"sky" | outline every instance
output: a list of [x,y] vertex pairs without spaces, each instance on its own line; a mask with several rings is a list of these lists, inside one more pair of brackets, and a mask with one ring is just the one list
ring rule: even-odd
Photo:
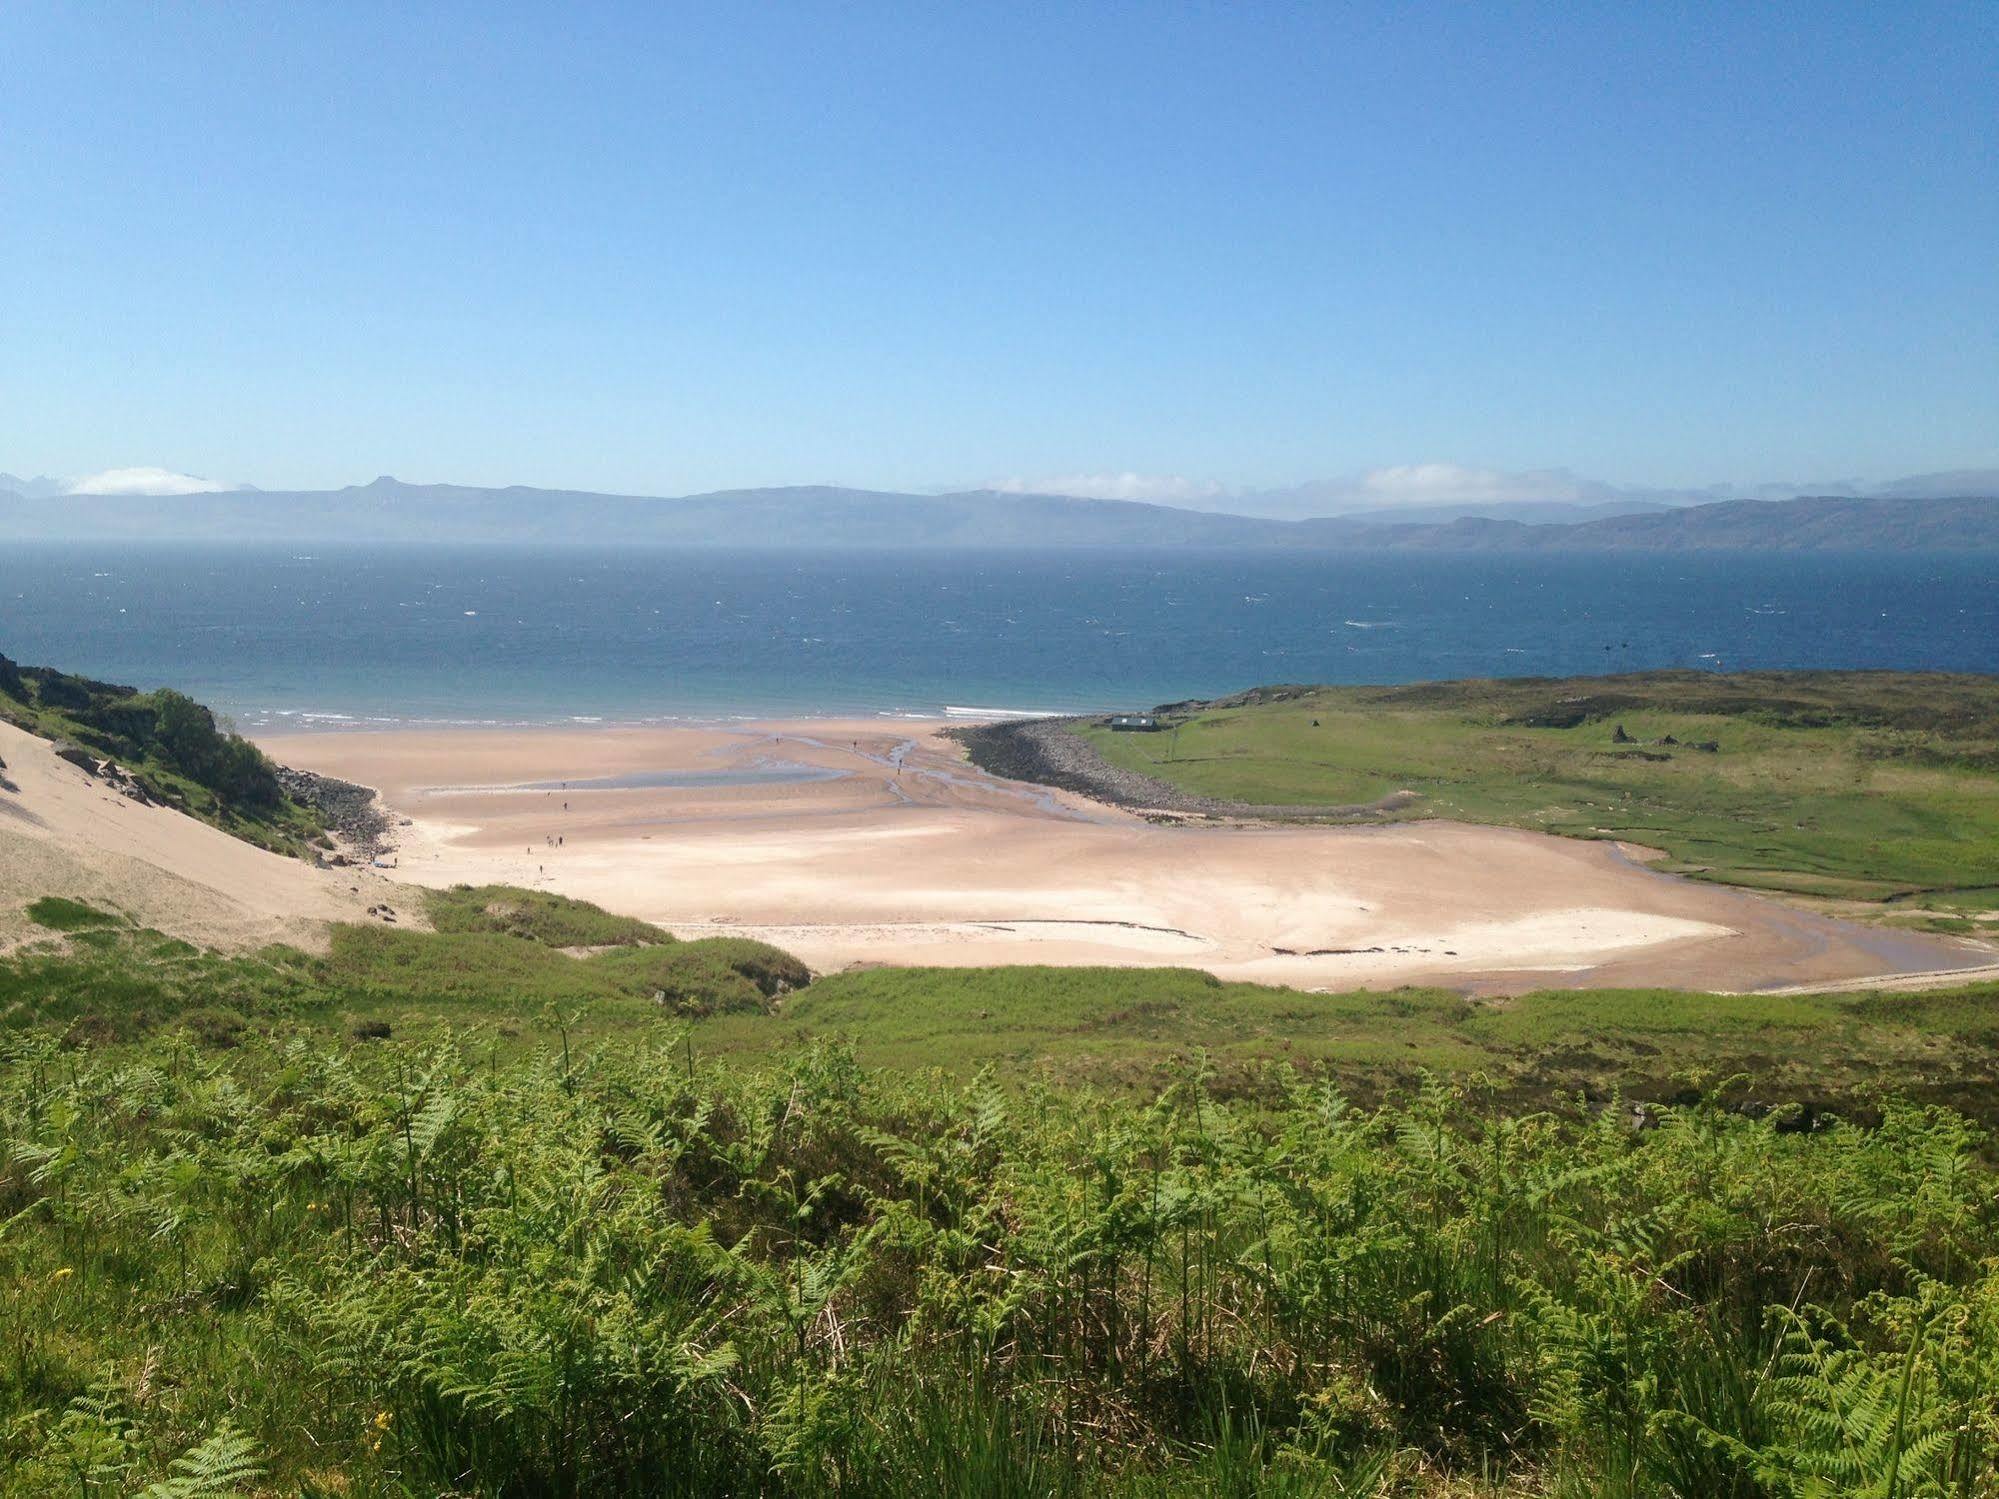
[[0,23],[0,467],[24,475],[147,469],[269,488],[332,487],[375,477],[664,493],[783,483],[1084,488],[1181,500],[1346,474],[1557,469],[1657,486],[1860,478],[1999,464],[1999,7],[1992,4],[1637,5],[402,5],[166,6],[9,0]]

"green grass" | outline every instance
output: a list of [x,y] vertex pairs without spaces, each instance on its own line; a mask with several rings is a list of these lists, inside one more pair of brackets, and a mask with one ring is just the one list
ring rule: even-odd
[[26,915],[35,923],[52,931],[73,932],[125,925],[124,918],[113,913],[100,910],[82,901],[61,897],[43,897],[26,906]]
[[825,977],[769,1014],[711,1019],[693,1032],[702,1048],[740,1057],[780,1055],[826,1039],[851,1044],[865,1064],[900,1069],[940,1067],[964,1077],[986,1065],[1024,1076],[1143,1091],[1201,1057],[1216,1070],[1219,1086],[1255,1092],[1279,1064],[1332,1078],[1349,1095],[1372,1102],[1412,1085],[1421,1073],[1484,1078],[1499,1096],[1524,1107],[1579,1096],[1668,1100],[1739,1075],[1730,1096],[1770,1104],[1809,1102],[1863,1110],[1883,1088],[1941,1101],[1999,1123],[1999,983],[1919,994],[1723,995],[1668,990],[1548,990],[1503,1000],[1467,999],[1451,991],[1414,988],[1322,994],[1219,980],[1197,971],[1012,967],[1003,969],[883,969]]
[[33,1029],[0,1051],[0,1496],[150,1494],[732,1495],[840,1499],[927,1495],[1164,1499],[1216,1494],[1491,1499],[1572,1496],[1992,1495],[1999,1434],[1999,1230],[1989,1136],[1949,1112],[1889,1104],[1873,1128],[1786,1116],[1760,1121],[1706,1100],[1656,1113],[1649,1129],[1575,1102],[1525,1115],[1483,1089],[1419,1085],[1376,1112],[1296,1076],[1247,1101],[1223,1097],[1199,1067],[1139,1097],[866,1070],[842,1047],[812,1046],[767,1063],[715,1062],[671,1030],[580,1049],[567,1037],[511,1058],[454,1042],[330,1044],[294,1034],[207,1050],[177,1034],[100,1052]]
[[[1106,968],[876,969],[818,979],[783,951],[742,937],[579,949],[497,931],[421,931],[374,924],[337,926],[324,956],[280,948],[228,958],[52,904],[37,907],[56,919],[66,939],[0,958],[0,1029],[57,1026],[77,1042],[117,1044],[186,1026],[207,1044],[232,1045],[260,1035],[436,1037],[476,1030],[498,1054],[522,1051],[561,1031],[585,1044],[657,1035],[684,1021],[700,1053],[758,1063],[828,1041],[852,1046],[865,1065],[968,1075],[991,1065],[1010,1076],[1144,1093],[1204,1056],[1224,1091],[1258,1092],[1283,1064],[1333,1080],[1353,1097],[1372,1102],[1412,1085],[1420,1073],[1485,1078],[1498,1096],[1525,1107],[1580,1096],[1676,1099],[1695,1083],[1744,1074],[1731,1097],[1774,1105],[1800,1101],[1865,1111],[1884,1086],[1999,1122],[1999,984],[1912,995],[1729,996],[1669,991],[1555,990],[1485,1001],[1434,988],[1323,994],[1220,980],[1195,970]],[[588,924],[592,907],[569,913]]]
[[524,938],[552,947],[589,947],[664,944],[675,940],[667,931],[640,920],[613,915],[594,905],[550,892],[491,885],[475,887],[463,885],[425,893],[425,911],[436,931],[456,933],[500,933]]
[[575,942],[621,929],[595,908],[498,887],[438,896],[448,930],[338,926],[328,953],[207,954],[66,899],[35,903],[49,939],[0,958],[0,1495],[170,1493],[894,1496],[932,1493],[1146,1499],[1213,1494],[1498,1499],[1891,1492],[1999,1498],[1999,1177],[1999,984],[1906,995],[1801,996],[1559,990],[1484,1002],[1433,989],[1310,995],[1169,969],[866,970],[817,980],[781,951],[749,940]]
[[[609,947],[575,957],[540,940],[496,931],[420,931],[373,924],[336,926],[324,956],[278,947],[236,957],[203,952],[180,941],[101,920],[81,903],[46,899],[29,908],[31,917],[69,938],[62,946],[32,945],[0,960],[0,1028],[60,1024],[75,1038],[99,1043],[136,1040],[207,1011],[210,1029],[292,1034],[304,1029],[342,1035],[364,1028],[431,1033],[468,1024],[484,1025],[514,1042],[543,1035],[555,1019],[587,1036],[646,1029],[678,1019],[761,1009],[809,980],[809,970],[781,950],[746,938],[717,938],[640,947]],[[577,926],[623,921],[579,902],[568,919]],[[533,894],[493,887],[492,900]]]
[[[1269,689],[1257,701],[1195,712],[1174,731],[1148,735],[1081,730],[1109,763],[1151,774],[1195,794],[1255,804],[1352,806],[1407,788],[1421,797],[1398,818],[1439,817],[1645,845],[1664,851],[1664,868],[1721,882],[1804,895],[1904,902],[1926,910],[1990,909],[1999,878],[1999,681],[1987,678],[1880,673],[1647,674],[1599,679],[1479,681],[1386,688]],[[1689,747],[1704,740],[1720,745],[1713,755]],[[1636,744],[1613,743],[1619,725]]]

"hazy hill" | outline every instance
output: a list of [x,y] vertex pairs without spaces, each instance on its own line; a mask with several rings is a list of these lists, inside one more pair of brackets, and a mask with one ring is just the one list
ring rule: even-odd
[[1498,505],[1479,517],[1415,510],[1283,521],[1127,501],[985,491],[920,495],[821,486],[735,490],[671,499],[558,490],[410,484],[385,476],[369,484],[328,491],[232,491],[173,496],[0,494],[0,539],[233,540],[323,544],[333,542],[487,542],[764,547],[950,547],[1287,546],[1341,549],[1574,550],[1855,549],[1999,548],[1999,499],[1987,497],[1739,500],[1611,514]]
[[1780,501],[1734,500],[1673,510],[1615,516],[1569,525],[1526,525],[1502,520],[1466,518],[1441,526],[1396,526],[1373,539],[1377,544],[1452,550],[1933,550],[1944,549],[1999,550],[1999,499],[1980,497],[1948,499],[1868,499],[1814,497]]
[[1204,545],[1283,544],[1289,537],[1286,523],[1119,501],[985,492],[931,496],[817,486],[725,491],[672,499],[515,487],[499,489],[410,484],[385,476],[369,484],[330,491],[234,491],[166,497],[68,495],[38,499],[0,493],[0,538],[221,539],[287,541],[488,541],[753,546],[893,546]]

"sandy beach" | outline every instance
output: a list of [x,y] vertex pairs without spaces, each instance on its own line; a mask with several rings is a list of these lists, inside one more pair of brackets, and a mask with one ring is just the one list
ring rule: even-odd
[[259,740],[279,761],[374,786],[399,818],[393,878],[429,885],[508,882],[560,891],[692,936],[735,931],[781,944],[822,972],[860,964],[1106,964],[1194,966],[1222,976],[1321,989],[1432,981],[1486,993],[1555,985],[1663,985],[1742,990],[1981,966],[1993,958],[1976,945],[1841,923],[1747,894],[1658,875],[1620,847],[1439,821],[1368,827],[1177,827],[977,772],[935,722],[873,719],[673,728],[316,732]]

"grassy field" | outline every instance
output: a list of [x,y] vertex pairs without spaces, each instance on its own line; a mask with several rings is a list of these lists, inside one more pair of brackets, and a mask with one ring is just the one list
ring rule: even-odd
[[1989,1129],[1999,1114],[1999,989],[1809,997],[1563,991],[1485,1003],[1430,989],[1314,996],[1169,970],[870,970],[815,981],[779,950],[746,940],[688,941],[556,896],[485,886],[433,894],[434,931],[340,927],[327,954],[208,955],[68,899],[31,907],[47,938],[0,959],[0,1494],[219,1499],[226,1495],[1391,1496],[1438,1499],[1999,1495],[1999,1186]]
[[[1992,1497],[1999,1438],[1999,1191],[1986,1134],[1951,1112],[1889,1103],[1867,1129],[1793,1113],[1759,1119],[1706,1099],[1631,1119],[1575,1102],[1524,1114],[1475,1083],[1417,1085],[1374,1110],[1301,1073],[1273,1073],[1255,1097],[1227,1096],[1197,1062],[1144,1094],[865,1068],[848,1046],[786,1044],[759,1061],[701,1054],[687,1022],[659,1019],[498,1051],[462,1010],[458,1035],[347,1040],[286,1026],[222,1037],[179,1026],[104,1047],[77,1043],[57,1024],[13,1029],[0,1057],[0,1494],[216,1499],[223,1495],[1378,1496]],[[861,1014],[863,990],[831,995]]]
[[1711,674],[1675,672],[1592,679],[1483,681],[1391,687],[1265,689],[1239,704],[1190,711],[1170,731],[1152,734],[1080,729],[1110,764],[1147,773],[1196,794],[1253,804],[1365,804],[1405,788],[1421,796],[1401,817],[1447,817],[1582,837],[1624,839],[1664,851],[1666,868],[1701,878],[1804,895],[1848,898],[1972,919],[1999,907],[1999,679],[1892,673]]
[[558,1024],[600,1035],[677,1019],[768,1009],[774,999],[811,980],[805,965],[778,949],[743,937],[680,942],[659,929],[557,896],[502,886],[430,892],[426,904],[440,930],[424,931],[372,924],[336,926],[324,957],[276,946],[244,957],[207,953],[70,900],[39,900],[27,914],[64,939],[0,958],[0,1027],[60,1025],[75,1039],[120,1043],[179,1026],[222,1045],[254,1032],[389,1035],[411,1026],[432,1035],[457,1025],[478,1024],[509,1041]]
[[1510,1106],[1541,1106],[1572,1098],[1682,1099],[1731,1079],[1724,1093],[1769,1104],[1800,1102],[1864,1111],[1883,1088],[1944,1101],[1999,1124],[1999,984],[1908,995],[1729,996],[1658,990],[1558,990],[1501,1000],[1473,1000],[1436,988],[1321,994],[1218,980],[1190,970],[1009,968],[878,970],[824,978],[766,1015],[735,1014],[702,1022],[692,1033],[703,1050],[744,1057],[782,1055],[814,1042],[839,1039],[869,1065],[903,1069],[942,1066],[961,1075],[991,1065],[1008,1074],[1141,1092],[1157,1087],[1177,1069],[1201,1062],[1223,1091],[1253,1094],[1283,1065],[1333,1080],[1349,1095],[1371,1103],[1414,1086],[1424,1073],[1475,1079]]
[[1255,1095],[1283,1065],[1328,1079],[1368,1104],[1415,1086],[1425,1072],[1480,1082],[1508,1106],[1537,1107],[1575,1097],[1680,1100],[1723,1083],[1731,1101],[1869,1111],[1884,1087],[1999,1124],[1999,984],[1905,994],[1717,995],[1670,991],[1558,990],[1493,1001],[1416,988],[1329,995],[1219,980],[1195,970],[1102,968],[878,969],[819,978],[778,949],[740,937],[678,942],[659,930],[545,893],[487,887],[432,893],[435,933],[373,925],[337,927],[324,957],[278,948],[238,958],[207,954],[70,902],[41,902],[30,912],[64,940],[0,959],[0,1029],[55,1028],[73,1041],[116,1045],[179,1029],[212,1048],[298,1034],[435,1042],[451,1035],[507,1056],[563,1036],[578,1044],[675,1033],[698,1055],[759,1064],[829,1042],[850,1046],[862,1065],[905,1071],[938,1069],[963,1079],[990,1065],[1011,1078],[1143,1094],[1198,1062],[1223,1094]]

